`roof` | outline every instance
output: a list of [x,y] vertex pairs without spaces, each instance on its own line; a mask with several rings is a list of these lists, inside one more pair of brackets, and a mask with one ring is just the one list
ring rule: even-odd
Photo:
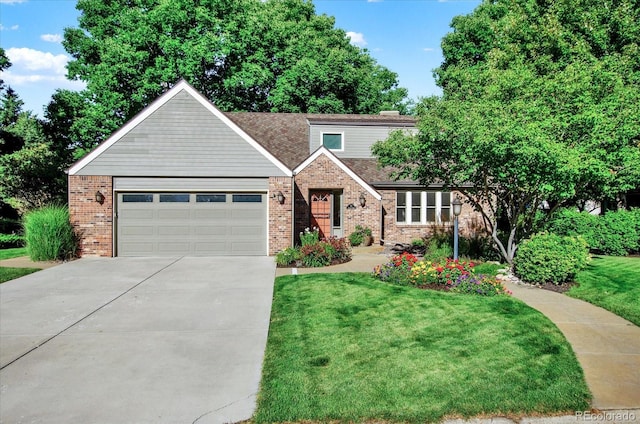
[[[381,125],[402,128],[414,127],[416,123],[416,118],[411,116],[397,115],[324,114],[284,113],[252,112],[227,112],[226,115],[254,139],[260,143],[272,154],[289,167],[293,169],[307,159],[309,155],[309,124],[334,124],[338,123],[364,125]],[[378,168],[376,159],[351,159],[341,158],[345,164],[369,183],[376,181],[389,181],[389,172]]]

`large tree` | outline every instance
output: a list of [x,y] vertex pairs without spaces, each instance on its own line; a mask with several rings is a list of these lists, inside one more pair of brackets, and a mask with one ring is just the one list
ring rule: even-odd
[[79,0],[77,6],[81,12],[79,28],[66,28],[63,44],[73,58],[68,65],[68,77],[87,82],[86,108],[72,130],[92,144],[101,140],[182,77],[223,110],[293,112],[378,113],[381,109],[405,107],[407,91],[397,86],[397,75],[378,64],[366,51],[350,44],[345,32],[334,27],[334,18],[317,14],[310,0]]
[[[454,18],[451,31],[442,41],[445,61],[435,73],[438,84],[443,88],[443,97],[426,99],[418,106],[420,134],[413,136],[398,133],[373,148],[382,164],[396,167],[396,176],[411,177],[424,183],[439,181],[450,187],[458,187],[465,198],[483,214],[488,228],[505,260],[512,262],[520,239],[532,232],[540,204],[555,207],[586,199],[614,199],[640,183],[640,9],[636,0],[487,0],[469,15]],[[498,223],[503,218],[506,223],[506,234],[501,238]]]

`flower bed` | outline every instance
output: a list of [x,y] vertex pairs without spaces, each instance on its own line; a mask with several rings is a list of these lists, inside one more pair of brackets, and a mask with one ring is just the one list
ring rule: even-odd
[[318,228],[308,229],[300,233],[301,246],[287,248],[280,252],[276,256],[276,262],[279,267],[320,267],[348,262],[351,258],[351,250],[345,238],[330,237],[320,240]]
[[376,266],[373,271],[373,276],[383,281],[398,285],[411,286],[424,289],[430,289],[487,296],[492,296],[506,294],[512,294],[494,277],[482,274],[475,274],[473,269],[475,265],[473,262],[448,259],[443,262],[432,262],[425,260],[419,260],[414,255],[407,253],[394,256],[387,264]]

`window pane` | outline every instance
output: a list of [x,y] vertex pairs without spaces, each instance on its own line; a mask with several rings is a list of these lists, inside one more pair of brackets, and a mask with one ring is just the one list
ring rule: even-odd
[[342,134],[322,134],[322,140],[323,146],[331,150],[342,150]]
[[333,226],[336,227],[340,227],[341,225],[341,211],[342,197],[342,193],[340,192],[334,192],[333,195]]
[[413,192],[411,193],[412,197],[412,206],[414,206],[419,207],[421,204],[421,192]]
[[221,202],[223,203],[226,202],[226,194],[197,194],[196,197],[196,202],[216,203]]
[[397,206],[405,206],[406,204],[406,192],[397,192]]
[[444,207],[448,207],[450,204],[451,193],[449,192],[442,192],[442,206]]
[[261,203],[262,201],[262,195],[260,194],[233,194],[233,202],[236,203]]
[[411,221],[414,223],[420,223],[421,219],[420,218],[420,208],[413,208],[412,206],[412,217]]
[[402,223],[406,222],[406,211],[404,207],[400,208],[401,207],[397,208],[397,215],[396,220],[398,223]]
[[448,208],[446,209],[442,209],[441,212],[441,218],[442,222],[447,222],[451,220],[450,211]]
[[148,203],[153,202],[153,195],[151,194],[123,194],[122,197],[122,201],[125,203]]
[[161,194],[160,197],[159,201],[162,202],[166,202],[177,203],[175,202],[184,203],[188,203],[189,201],[189,194]]
[[431,209],[427,209],[427,221],[430,222],[435,222],[436,218],[435,209],[433,208],[429,208]]
[[427,205],[431,207],[434,207],[436,203],[435,199],[436,193],[434,192],[427,192]]

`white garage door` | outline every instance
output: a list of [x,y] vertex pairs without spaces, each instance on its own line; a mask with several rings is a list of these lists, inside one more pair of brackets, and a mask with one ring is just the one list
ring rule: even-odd
[[118,193],[117,224],[117,256],[167,256],[180,255],[191,256],[236,255],[267,255],[267,205],[265,193],[169,193],[138,192],[134,193]]

